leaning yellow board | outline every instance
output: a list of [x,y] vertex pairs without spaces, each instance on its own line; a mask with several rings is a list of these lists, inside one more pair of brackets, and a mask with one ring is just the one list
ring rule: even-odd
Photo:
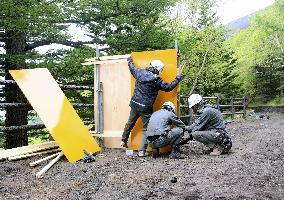
[[[178,71],[177,64],[177,53],[176,49],[170,49],[168,50],[158,50],[154,51],[136,52],[131,53],[135,66],[142,68],[148,67],[151,61],[158,59],[163,62],[165,66],[161,76],[162,79],[167,82],[170,82],[174,80]],[[167,92],[159,91],[157,98],[154,105],[154,111],[160,109],[162,105],[165,101],[172,101],[177,109],[177,96],[178,86],[173,91]],[[131,148],[138,151],[141,140],[143,132],[143,127],[141,118],[140,117],[131,133]],[[135,86],[135,80],[132,76],[131,88],[132,94]],[[168,148],[161,148],[162,152],[170,150]]]
[[19,86],[34,109],[38,114],[48,130],[65,155],[69,162],[74,163],[84,157],[83,149],[89,152],[94,153],[100,150],[100,148],[72,106],[55,80],[46,68],[40,68],[36,69],[14,70],[9,71],[12,76]]

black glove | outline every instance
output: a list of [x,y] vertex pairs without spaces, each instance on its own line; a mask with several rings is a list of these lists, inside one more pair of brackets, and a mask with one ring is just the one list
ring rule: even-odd
[[177,73],[176,78],[179,82],[183,79],[183,75],[182,74],[178,74]]
[[193,138],[192,134],[189,134],[189,137],[185,138],[184,138],[180,141],[179,145],[183,145],[186,144],[191,140],[193,140]]
[[130,55],[127,59],[128,64],[133,63],[132,57]]

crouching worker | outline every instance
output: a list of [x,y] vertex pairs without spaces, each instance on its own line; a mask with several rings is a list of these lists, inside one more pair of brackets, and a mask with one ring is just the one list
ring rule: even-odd
[[[186,156],[180,153],[180,143],[182,139],[184,132],[185,125],[175,114],[175,108],[173,102],[166,102],[162,105],[162,109],[158,110],[159,111],[154,112],[150,118],[145,135],[147,139],[149,146],[152,147],[153,153],[153,157],[157,157],[159,153],[158,148],[163,147],[169,145],[173,148],[168,158],[177,159],[182,159]],[[171,128],[172,125],[176,125],[176,128]]]
[[223,153],[228,153],[232,146],[232,142],[225,129],[225,123],[222,116],[221,112],[219,110],[208,104],[205,104],[202,98],[199,94],[192,94],[188,99],[189,107],[196,113],[197,111],[201,113],[198,119],[196,119],[194,123],[185,129],[190,133],[192,133],[192,137],[196,140],[204,144],[210,148],[210,155],[219,155]]

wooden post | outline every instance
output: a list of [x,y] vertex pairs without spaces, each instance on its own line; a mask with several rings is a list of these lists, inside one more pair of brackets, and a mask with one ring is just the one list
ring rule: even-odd
[[235,113],[234,108],[234,97],[232,96],[230,97],[231,111],[231,119],[234,119],[234,111]]
[[243,118],[246,119],[246,110],[247,98],[245,95],[243,98]]
[[[95,110],[95,128],[96,132],[101,133],[101,118],[100,120],[101,115],[100,113],[101,109],[100,107],[101,105],[100,99],[101,100],[100,94],[101,96],[100,89],[100,64],[96,64],[95,67],[95,101],[96,99],[95,105],[96,103]],[[99,60],[99,50],[97,45],[96,50],[96,59]]]
[[[179,73],[181,73],[180,62],[180,55],[179,51],[178,40],[175,40],[175,48],[177,51],[177,68]],[[176,112],[177,116],[180,116],[180,104],[181,106],[180,97],[180,85],[177,93],[177,107]]]
[[220,110],[220,98],[218,96],[216,99],[216,104],[218,109]]
[[99,103],[99,110],[98,108],[99,114],[99,132],[102,133],[103,133],[104,123],[103,118],[104,120],[103,109],[103,84],[104,83],[100,82],[99,87],[99,97],[98,95],[99,100],[98,105]]

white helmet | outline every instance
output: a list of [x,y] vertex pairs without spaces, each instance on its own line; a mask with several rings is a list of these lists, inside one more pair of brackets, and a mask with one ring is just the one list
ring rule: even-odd
[[169,101],[165,102],[162,106],[162,108],[169,110],[173,112],[175,111],[175,107],[173,103]]
[[188,99],[188,104],[189,108],[191,108],[195,105],[201,102],[202,98],[202,96],[198,94],[192,94]]
[[150,63],[150,65],[156,69],[160,72],[162,72],[164,67],[164,65],[162,61],[160,60],[152,60]]

